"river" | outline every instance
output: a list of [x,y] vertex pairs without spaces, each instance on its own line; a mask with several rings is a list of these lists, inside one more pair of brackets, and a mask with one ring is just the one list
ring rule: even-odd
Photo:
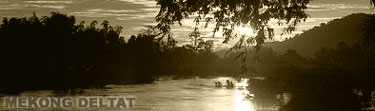
[[[172,79],[156,81],[152,84],[134,85],[108,85],[104,88],[98,89],[88,89],[84,90],[83,94],[86,95],[94,96],[98,95],[103,96],[134,96],[136,99],[136,104],[133,109],[136,111],[255,111],[254,104],[249,100],[244,97],[250,93],[244,88],[248,85],[245,78],[242,82],[235,82],[235,87],[231,88],[221,87],[222,88],[215,87],[215,81],[221,81],[224,85],[226,80],[236,81],[231,78],[227,77],[205,78],[200,78],[196,77],[196,78],[174,80],[170,80]],[[24,92],[20,95],[36,95],[40,96],[47,95],[51,95],[52,91],[32,91],[28,92]]]
[[[238,82],[232,78],[228,77],[200,78],[196,77],[194,78],[182,79],[174,80],[170,78],[156,81],[152,84],[132,85],[108,85],[103,88],[98,88],[79,90],[71,95],[76,96],[111,96],[126,97],[128,96],[135,97],[135,106],[130,109],[123,109],[126,111],[195,111],[275,111],[279,109],[281,105],[285,105],[289,101],[291,96],[288,94],[279,94],[275,96],[277,99],[266,100],[269,101],[256,104],[254,100],[251,99],[252,95],[247,88],[251,88],[251,84],[249,84],[248,79],[244,79]],[[66,91],[62,93],[50,90],[42,90],[38,91],[26,91],[21,93],[20,96],[55,96],[61,94],[66,95]],[[234,88],[218,87],[215,86],[215,82],[219,81],[225,85],[227,80],[234,81]],[[372,107],[366,108],[364,110],[374,109],[375,98],[372,94]],[[282,102],[278,101],[282,99]],[[375,94],[374,90],[373,94]]]

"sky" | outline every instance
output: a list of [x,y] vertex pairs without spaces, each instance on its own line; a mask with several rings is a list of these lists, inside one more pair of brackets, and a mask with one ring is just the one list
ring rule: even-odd
[[[146,25],[155,25],[156,23],[154,18],[157,14],[159,10],[158,6],[156,4],[155,0],[0,0],[0,18],[9,17],[27,17],[32,16],[32,12],[36,12],[37,16],[47,16],[51,12],[58,12],[70,15],[75,15],[78,24],[81,21],[85,21],[87,26],[93,20],[100,22],[105,20],[109,21],[111,25],[118,25],[123,27],[124,29],[121,35],[127,38],[131,35],[138,34],[141,29]],[[281,41],[293,36],[298,33],[302,33],[303,30],[307,30],[322,23],[354,13],[374,13],[375,10],[370,10],[370,0],[312,0],[306,11],[310,16],[307,21],[298,25],[297,30],[291,34],[280,36],[283,26],[274,26],[276,34],[274,38],[275,41]],[[188,34],[193,31],[194,25],[192,19],[185,19],[182,26],[173,26],[173,35],[180,45],[189,44]],[[216,34],[215,37],[212,37],[211,29],[201,29],[202,36],[207,37],[206,40],[210,40],[214,42],[214,46],[216,50],[230,47],[236,40],[232,40],[229,44],[222,44],[223,38],[220,34]]]

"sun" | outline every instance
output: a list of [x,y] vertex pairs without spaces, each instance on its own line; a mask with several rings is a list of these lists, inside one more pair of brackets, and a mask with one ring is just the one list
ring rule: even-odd
[[253,35],[253,32],[251,28],[250,27],[240,26],[241,27],[236,27],[235,29],[235,33],[236,33],[240,35]]

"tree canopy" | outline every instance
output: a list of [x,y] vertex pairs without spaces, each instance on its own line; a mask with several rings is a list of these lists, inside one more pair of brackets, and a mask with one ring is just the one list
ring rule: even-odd
[[171,25],[175,24],[176,22],[182,25],[182,20],[186,18],[194,18],[194,22],[197,24],[205,22],[206,26],[210,23],[216,23],[215,27],[213,31],[216,32],[222,29],[225,39],[224,43],[228,42],[232,38],[240,36],[240,35],[233,33],[236,27],[241,26],[251,27],[251,29],[258,35],[253,37],[248,37],[244,40],[245,44],[257,44],[257,47],[264,42],[267,38],[272,38],[273,34],[273,29],[268,22],[273,19],[277,20],[279,25],[288,25],[284,32],[289,32],[294,31],[297,24],[309,17],[305,12],[307,5],[311,0],[156,0],[157,4],[161,6],[158,15],[154,18],[159,22],[157,26],[162,32],[167,33],[171,31]]

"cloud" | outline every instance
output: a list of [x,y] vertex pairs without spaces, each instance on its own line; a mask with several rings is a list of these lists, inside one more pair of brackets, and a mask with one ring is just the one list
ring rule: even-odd
[[90,12],[94,12],[107,13],[125,13],[134,12],[138,12],[135,10],[121,10],[107,9],[90,9],[86,11]]
[[138,27],[133,27],[130,29],[135,30],[142,31],[140,30],[144,29],[146,28],[144,26],[136,26]]
[[25,3],[40,4],[71,4],[74,2],[70,1],[25,1]]
[[94,17],[92,18],[99,17],[116,17],[129,16],[129,14],[124,14],[108,13],[92,12],[88,11],[84,11],[82,12],[75,12],[69,13],[72,15],[82,17]]
[[0,1],[0,10],[8,10],[6,11],[12,10],[16,10],[30,8],[43,8],[58,9],[62,9],[66,8],[66,5],[63,4],[70,4],[74,2],[68,1],[22,1],[11,1],[13,2],[7,1]]
[[155,17],[157,13],[156,10],[159,8],[148,8],[130,9],[108,9],[100,8],[96,8],[94,9],[87,9],[83,11],[70,12],[72,13],[69,13],[76,16],[95,17],[113,17],[117,19],[118,20],[126,21],[133,20],[138,20],[149,21],[154,20],[153,18]]
[[72,4],[75,2],[69,1],[24,1],[23,3],[30,7],[41,8],[59,9],[64,9],[66,6],[66,4]]
[[153,20],[153,18],[157,15],[153,13],[147,13],[141,14],[143,13],[136,13],[138,14],[133,14],[133,15],[129,17],[125,17],[128,19],[135,20],[144,20],[149,21]]
[[0,10],[11,10],[20,9],[23,7],[19,6],[19,4],[5,5],[0,4]]
[[59,5],[41,5],[31,4],[27,6],[29,6],[39,8],[45,8],[58,9],[63,9],[67,6]]
[[77,16],[92,17],[114,17],[118,18],[125,17],[130,17],[133,15],[130,13],[134,13],[138,11],[134,10],[123,10],[107,9],[90,9],[83,11],[71,12],[70,14]]
[[310,4],[312,5],[308,5],[307,11],[324,11],[339,10],[355,9],[369,9],[369,7],[367,6],[362,5],[358,4]]
[[143,23],[142,25],[144,26],[138,26],[130,28],[133,30],[142,31],[140,30],[145,29],[145,26],[154,26],[157,24],[155,23]]
[[337,19],[337,17],[323,17],[321,18],[307,18],[306,22],[325,22],[335,19]]
[[142,5],[148,7],[156,7],[157,6],[155,0],[116,0],[119,1],[127,2],[133,4],[137,4]]
[[19,3],[15,3],[8,1],[0,1],[0,10],[4,10],[8,11],[9,10],[13,10],[22,9],[28,7],[27,4]]
[[142,10],[146,12],[157,12],[161,9],[156,7],[154,8],[144,8],[140,10]]
[[150,8],[140,9],[139,10],[135,9],[105,9],[100,8],[96,9],[88,9],[84,11],[80,11],[69,13],[76,16],[95,17],[113,17],[117,19],[118,20],[126,21],[133,20],[141,20],[148,21],[153,20],[153,19],[156,15],[157,14],[153,12],[155,9]]
[[5,4],[12,3],[10,1],[0,1],[0,4]]
[[117,20],[126,21],[128,21],[133,20],[133,19],[126,17],[116,17]]

